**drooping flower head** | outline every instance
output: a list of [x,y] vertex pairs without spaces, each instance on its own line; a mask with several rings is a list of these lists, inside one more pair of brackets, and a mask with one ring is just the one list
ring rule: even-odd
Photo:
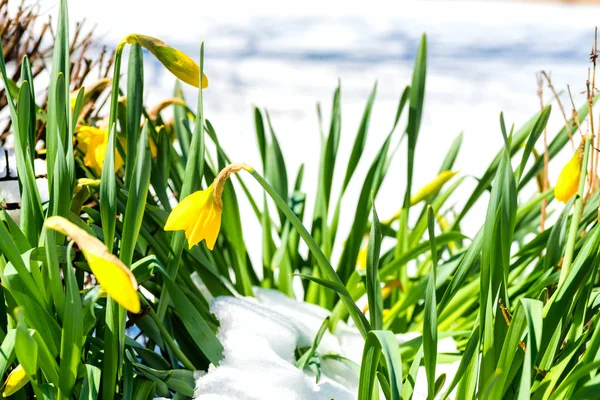
[[564,203],[568,202],[573,195],[577,193],[580,181],[583,159],[584,141],[582,140],[581,144],[575,152],[573,156],[567,164],[563,168],[559,176],[555,187],[554,188],[554,194],[557,200]]
[[135,278],[129,269],[114,255],[109,250],[102,242],[66,219],[58,216],[54,216],[47,219],[45,223],[46,227],[57,231],[69,237],[78,245],[86,259],[91,270],[100,285],[105,292],[120,305],[131,312],[135,313],[139,313],[140,309],[140,302],[137,293],[138,284]]
[[164,227],[165,231],[172,231],[183,230],[190,248],[204,239],[207,246],[211,251],[215,244],[220,230],[223,205],[222,200],[222,195],[225,183],[231,174],[236,173],[245,168],[244,164],[231,164],[220,172],[208,189],[197,191],[184,198],[171,212]]
[[[200,87],[199,77],[200,75],[200,67],[191,58],[181,51],[171,47],[160,40],[149,36],[137,34],[130,34],[121,41],[130,44],[136,43],[150,51],[168,70],[181,80],[195,87]],[[202,88],[208,87],[208,80],[204,74],[202,76]]]

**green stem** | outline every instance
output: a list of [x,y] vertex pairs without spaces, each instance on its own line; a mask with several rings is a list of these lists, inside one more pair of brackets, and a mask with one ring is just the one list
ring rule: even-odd
[[[103,398],[110,399],[114,398],[118,380],[120,380],[120,362],[123,358],[124,342],[124,323],[121,316],[124,312],[119,305],[110,296],[106,302],[105,325],[106,323],[104,338],[106,356],[103,361],[102,386]],[[116,185],[113,168],[114,160],[111,164],[110,157],[103,170],[100,191],[100,207],[103,232],[106,246],[112,253],[116,224],[116,191],[110,188]],[[119,78],[123,48],[125,43],[121,42],[118,46],[115,55],[113,82],[111,97],[109,124],[109,142],[106,147],[114,151],[116,131],[115,124],[117,114],[119,87]]]
[[[182,200],[194,191],[195,178],[202,180],[205,161],[204,125],[205,121],[203,110],[203,94],[202,85],[200,84],[198,95],[197,113],[195,127],[191,141],[191,145],[186,163],[184,176],[180,192],[179,199]],[[167,271],[168,275],[174,279],[177,275],[185,241],[184,232],[174,232],[171,241],[171,246],[172,252],[169,252]],[[163,287],[159,301],[157,311],[157,315],[160,320],[164,319],[170,300],[170,295],[167,288]],[[199,82],[202,82],[202,78],[204,63],[204,43],[202,43],[200,50],[200,78]]]
[[586,135],[583,159],[577,197],[575,201],[574,213],[573,213],[568,236],[566,249],[559,280],[559,287],[565,281],[571,266],[573,259],[575,243],[579,226],[583,204],[583,200],[589,155],[591,143],[590,137]]
[[182,363],[187,369],[192,370],[196,370],[195,366],[191,362],[185,355],[177,345],[172,337],[165,327],[163,321],[155,312],[144,297],[139,293],[139,297],[144,306],[146,306],[149,310],[149,314],[148,314],[155,323],[161,334],[162,339],[167,343],[172,350],[175,355]]
[[350,294],[322,251],[308,231],[293,211],[289,208],[287,204],[264,178],[251,167],[245,166],[243,168],[252,175],[265,190],[274,201],[277,206],[296,229],[307,245],[324,275],[329,280],[339,284],[339,295],[341,300],[348,310],[363,338],[366,338],[368,332],[371,328],[369,323],[353,301]]

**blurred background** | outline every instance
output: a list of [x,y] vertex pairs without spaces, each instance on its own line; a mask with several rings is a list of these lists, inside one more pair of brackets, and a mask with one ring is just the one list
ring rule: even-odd
[[[200,42],[205,41],[205,71],[211,84],[205,93],[205,111],[232,160],[259,166],[260,160],[256,145],[252,107],[256,106],[269,111],[286,160],[289,174],[294,177],[301,163],[305,164],[305,189],[309,196],[308,210],[312,210],[311,196],[319,162],[317,104],[321,102],[325,124],[328,124],[333,92],[339,80],[342,94],[342,128],[341,155],[349,154],[369,92],[377,82],[377,93],[366,150],[367,156],[359,166],[358,177],[364,176],[370,161],[391,128],[398,100],[405,86],[410,83],[414,57],[422,32],[428,36],[428,69],[425,109],[417,150],[415,189],[434,178],[449,145],[459,132],[464,132],[463,145],[456,164],[463,174],[480,174],[502,145],[498,115],[503,110],[507,123],[515,123],[517,128],[540,109],[536,72],[547,71],[569,114],[572,106],[566,93],[569,84],[578,108],[585,100],[584,91],[595,27],[600,21],[600,8],[590,2],[533,2],[529,3],[477,1],[333,2],[312,0],[299,2],[252,1],[248,2],[209,2],[193,0],[105,0],[101,2],[70,0],[70,21],[85,20],[104,44],[112,48],[128,33],[139,33],[154,36],[198,59]],[[388,179],[397,179],[397,185],[385,185],[376,203],[381,219],[391,216],[401,205],[405,178],[405,153],[402,147],[394,160]],[[146,57],[145,102],[150,107],[173,93],[174,78],[151,57]],[[549,141],[564,124],[559,108],[554,106],[548,130]],[[353,201],[363,183],[356,178],[349,189],[344,212],[353,213]],[[562,165],[572,155],[564,153],[550,167],[550,182],[554,183]],[[42,12],[56,17],[58,0],[41,0]],[[480,219],[465,222],[466,231],[473,233],[482,224]],[[254,220],[246,217],[248,242],[253,243]],[[542,98],[544,103],[552,101],[552,93],[544,83]],[[197,94],[193,88],[185,87],[186,97],[193,100]],[[479,202],[483,219],[486,201]],[[476,185],[474,178],[466,184]]]

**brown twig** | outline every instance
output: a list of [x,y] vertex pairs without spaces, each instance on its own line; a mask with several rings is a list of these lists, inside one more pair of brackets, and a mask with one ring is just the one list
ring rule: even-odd
[[565,125],[573,150],[575,150],[575,144],[573,138],[573,133],[570,126],[565,110],[561,101],[553,85],[550,76],[546,72],[542,70],[541,75],[546,79],[548,86],[557,102],[561,111],[564,121]]
[[[588,68],[588,78],[586,82],[587,97],[589,110],[589,116],[591,136],[592,144],[596,139],[596,148],[600,147],[600,138],[595,138],[593,112],[593,100],[595,96],[595,85],[596,67],[598,55],[597,46],[598,31],[596,26],[594,33],[594,44],[590,54],[590,60],[593,65],[593,70],[590,82],[590,73]],[[591,169],[590,186],[588,190],[588,195],[593,192],[595,185],[598,167],[598,156],[595,152],[591,152],[590,156],[591,158]]]

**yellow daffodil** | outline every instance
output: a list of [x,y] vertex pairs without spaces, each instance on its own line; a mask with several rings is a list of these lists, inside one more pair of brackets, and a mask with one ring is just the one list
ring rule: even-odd
[[16,368],[11,371],[6,380],[4,384],[4,389],[2,395],[3,397],[7,397],[12,395],[18,391],[26,384],[29,382],[29,378],[27,376],[23,367],[19,364]]
[[561,202],[566,203],[578,190],[581,174],[583,155],[583,149],[581,145],[575,152],[573,156],[562,170],[558,178],[558,180],[554,189],[554,194],[557,200]]
[[101,241],[92,236],[63,217],[54,216],[47,219],[45,223],[46,227],[57,231],[70,237],[78,245],[86,259],[90,268],[103,290],[117,302],[126,309],[134,313],[140,312],[140,302],[137,293],[138,284],[135,278],[131,272],[117,257],[113,255]]
[[169,231],[184,230],[190,248],[201,241],[205,239],[207,247],[211,250],[213,249],[220,229],[222,209],[222,203],[218,204],[215,200],[214,182],[207,189],[195,192],[183,199],[173,210],[169,216],[165,225],[164,230]]
[[[137,34],[130,34],[122,41],[131,44],[136,43],[150,51],[168,70],[181,80],[195,87],[199,87],[200,68],[191,58],[184,53],[176,49],[169,46],[158,39],[148,36]],[[204,74],[202,76],[202,88],[208,87],[208,80]]]
[[244,164],[231,164],[222,170],[207,189],[194,192],[185,198],[173,209],[166,222],[164,230],[169,231],[184,230],[190,248],[204,239],[207,246],[211,251],[215,244],[220,230],[222,210],[223,209],[222,196],[225,183],[231,174],[236,173],[243,169],[251,171],[251,167]]
[[459,172],[447,170],[442,172],[435,178],[430,182],[424,186],[416,193],[411,197],[411,205],[414,205],[424,200],[430,196],[440,191],[444,184],[447,182]]
[[[102,169],[106,153],[108,142],[108,132],[105,130],[90,126],[79,126],[76,131],[76,135],[78,143],[78,147],[85,155],[83,160],[85,165],[91,168],[100,176]],[[121,168],[124,164],[119,152],[115,150],[115,171]],[[123,146],[125,144],[123,140],[122,142]]]

